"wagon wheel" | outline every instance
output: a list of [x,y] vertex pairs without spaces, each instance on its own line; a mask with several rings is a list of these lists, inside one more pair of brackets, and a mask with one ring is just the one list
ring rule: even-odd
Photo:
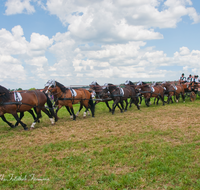
[[192,91],[190,95],[190,99],[192,102],[196,100],[196,95],[194,91]]

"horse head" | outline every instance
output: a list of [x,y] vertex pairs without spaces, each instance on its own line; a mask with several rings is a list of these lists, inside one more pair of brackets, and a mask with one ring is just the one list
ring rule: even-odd
[[94,81],[89,85],[90,87],[89,91],[91,91],[89,92],[95,91],[96,94],[97,92],[97,94],[101,92],[102,89],[100,85],[95,81]]
[[6,88],[0,85],[0,98],[4,99],[2,100],[5,101],[6,101],[10,99],[10,91]]
[[100,93],[99,91],[99,96],[102,97],[108,97],[110,94],[109,90],[110,91],[109,89],[111,84],[107,83],[105,83],[102,87]]
[[48,83],[45,84],[45,89],[44,87],[45,93],[47,93],[49,92],[53,94],[54,93],[57,91],[57,84],[56,86],[57,82],[54,80],[50,80],[46,82]]

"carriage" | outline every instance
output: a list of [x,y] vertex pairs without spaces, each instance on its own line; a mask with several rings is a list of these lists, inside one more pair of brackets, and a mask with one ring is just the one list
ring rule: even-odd
[[185,83],[181,82],[180,83],[183,87],[185,91],[185,96],[189,98],[190,98],[191,101],[195,101],[198,94],[199,97],[200,95],[200,83],[193,82],[187,83],[189,82]]

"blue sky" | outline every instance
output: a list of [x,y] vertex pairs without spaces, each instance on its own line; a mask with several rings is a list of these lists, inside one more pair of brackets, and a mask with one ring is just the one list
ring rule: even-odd
[[107,82],[119,84],[129,80],[136,82],[140,80],[149,81],[177,80],[183,71],[186,76],[190,74],[200,74],[200,40],[199,36],[200,30],[200,1],[196,0],[138,0],[133,1],[129,0],[102,0],[98,1],[86,0],[78,0],[74,1],[64,0],[3,0],[0,6],[0,63],[1,67],[0,74],[0,84],[8,88],[19,88],[28,89],[33,87],[38,88],[43,88],[48,79],[54,79],[65,85],[87,85],[95,80],[102,85]]

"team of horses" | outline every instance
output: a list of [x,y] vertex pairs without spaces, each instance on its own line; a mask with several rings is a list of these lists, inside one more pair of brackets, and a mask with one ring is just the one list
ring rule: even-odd
[[[39,123],[42,116],[41,113],[42,110],[48,117],[53,125],[58,119],[58,112],[60,108],[64,106],[67,110],[74,121],[84,106],[86,110],[83,115],[85,117],[87,112],[91,111],[92,117],[94,117],[95,109],[95,105],[100,102],[104,102],[113,115],[117,106],[121,112],[127,111],[129,103],[130,108],[133,102],[139,111],[140,107],[143,97],[145,101],[146,106],[150,107],[150,98],[155,97],[154,104],[157,99],[157,105],[160,99],[161,99],[163,106],[166,103],[173,103],[172,96],[177,103],[181,95],[184,102],[185,100],[185,92],[191,87],[188,83],[186,87],[185,84],[176,84],[169,82],[157,83],[150,85],[146,83],[141,81],[136,84],[130,81],[126,81],[123,87],[119,87],[116,85],[109,83],[104,84],[104,86],[100,86],[98,83],[93,81],[90,85],[90,90],[83,89],[85,88],[75,89],[67,88],[62,84],[57,81],[49,80],[45,85],[45,87],[42,92],[38,90],[28,90],[20,91],[21,100],[16,100],[14,97],[17,92],[11,92],[4,87],[0,85],[0,116],[4,122],[6,122],[10,127],[14,128],[20,123],[24,129],[24,130],[28,130],[27,125],[20,120],[24,117],[24,112],[27,111],[31,114],[34,120],[31,126],[32,129],[38,121]],[[7,113],[12,114],[16,120],[15,126],[10,122],[3,116]],[[73,105],[79,103],[80,105],[79,111],[75,115]],[[108,101],[113,101],[112,108],[109,105]],[[49,97],[49,95],[53,95],[53,102]],[[93,100],[92,93],[95,93],[95,100]],[[166,102],[164,98],[165,94],[168,97]],[[21,113],[19,118],[18,113]],[[56,107],[56,110],[53,109]]]

